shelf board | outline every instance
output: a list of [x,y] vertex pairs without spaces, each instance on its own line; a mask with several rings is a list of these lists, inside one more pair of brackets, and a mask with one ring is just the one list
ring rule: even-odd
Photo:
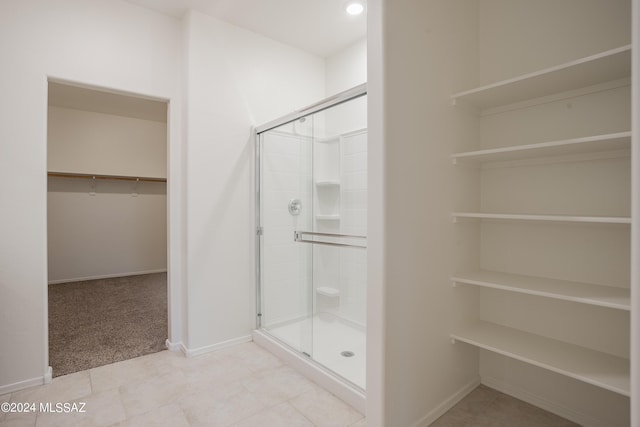
[[631,68],[631,45],[628,45],[555,66],[465,91],[452,95],[454,103],[460,100],[484,108],[510,104],[521,101],[589,86],[630,76]]
[[630,396],[630,377],[629,360],[579,346],[487,322],[480,321],[451,335],[451,339],[463,342],[555,372],[625,396]]
[[455,212],[451,214],[454,221],[461,218],[480,219],[508,220],[529,221],[565,222],[584,223],[617,224],[631,224],[631,217],[614,217],[592,216],[553,215],[521,214],[478,213],[470,212]]
[[335,136],[331,136],[319,138],[316,139],[315,142],[322,143],[336,143],[341,142],[342,135],[333,135]]
[[477,162],[500,161],[518,160],[531,158],[602,152],[615,150],[630,149],[631,145],[631,132],[621,132],[615,133],[547,142],[523,145],[458,153],[451,156],[454,163],[463,162]]
[[338,214],[319,214],[315,216],[317,220],[340,220],[340,215]]
[[339,187],[340,185],[340,181],[336,180],[319,180],[314,183],[318,187]]
[[339,297],[340,295],[340,290],[337,289],[332,287],[326,286],[321,286],[316,288],[316,293],[329,297]]
[[453,275],[451,280],[456,283],[466,284],[550,298],[622,310],[630,311],[630,290],[623,288],[568,281],[482,270]]
[[81,173],[59,172],[52,171],[48,171],[48,177],[73,178],[90,179],[113,180],[137,181],[160,182],[167,182],[167,178],[151,177],[142,177],[136,176],[116,175],[95,174]]

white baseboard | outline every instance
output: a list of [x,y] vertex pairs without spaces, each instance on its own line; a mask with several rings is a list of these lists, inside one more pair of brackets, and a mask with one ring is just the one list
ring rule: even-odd
[[477,377],[470,382],[459,389],[439,405],[415,423],[414,423],[412,427],[427,427],[443,415],[477,387],[480,385],[480,378]]
[[45,384],[49,384],[53,381],[52,367],[50,366],[49,365],[43,377],[43,383]]
[[156,269],[158,270],[134,271],[136,272],[118,273],[110,274],[94,276],[83,277],[63,279],[52,280],[48,281],[49,285],[64,283],[83,281],[103,279],[132,276],[148,274],[159,273],[166,273],[168,269]]
[[521,388],[504,382],[504,381],[491,377],[483,376],[481,379],[481,383],[489,387],[538,407],[574,422],[585,427],[607,427],[607,424],[586,414],[558,404],[558,403],[544,398]]
[[182,342],[173,343],[168,339],[165,341],[165,345],[168,350],[172,352],[180,352],[186,355],[186,348]]
[[18,391],[35,386],[40,386],[48,383],[52,381],[49,379],[49,375],[51,375],[51,369],[50,367],[44,375],[10,384],[4,385],[0,385],[0,395],[2,395]]
[[181,349],[186,357],[192,357],[203,354],[229,347],[239,344],[253,341],[251,335],[247,335],[222,342],[194,349],[189,349],[185,347],[180,343]]

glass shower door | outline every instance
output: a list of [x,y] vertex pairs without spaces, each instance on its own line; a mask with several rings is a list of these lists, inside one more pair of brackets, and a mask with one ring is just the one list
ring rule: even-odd
[[310,230],[313,224],[313,178],[312,119],[302,119],[259,134],[260,154],[260,251],[261,255],[260,266],[261,297],[260,318],[261,327],[291,347],[309,356],[313,354],[313,298],[312,291],[313,269],[313,247],[295,242],[293,233],[297,230]]
[[258,157],[259,255],[259,328],[360,388],[365,389],[366,355],[366,314],[367,152],[366,95],[361,95],[339,103],[258,133]]

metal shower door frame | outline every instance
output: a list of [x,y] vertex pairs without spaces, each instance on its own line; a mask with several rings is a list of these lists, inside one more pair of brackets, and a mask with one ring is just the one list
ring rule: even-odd
[[256,283],[255,293],[256,301],[256,329],[262,329],[262,282],[261,278],[262,270],[261,262],[262,262],[261,252],[262,220],[260,212],[261,208],[261,170],[260,166],[261,154],[261,135],[266,132],[288,123],[295,121],[360,97],[367,95],[367,83],[362,84],[332,96],[299,110],[254,128],[252,133],[254,141],[255,153],[255,184],[255,261]]

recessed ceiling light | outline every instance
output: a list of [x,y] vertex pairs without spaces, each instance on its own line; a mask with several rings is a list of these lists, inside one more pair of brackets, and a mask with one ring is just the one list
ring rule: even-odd
[[346,7],[346,12],[351,15],[359,15],[364,11],[364,7],[362,3],[355,1],[351,2],[349,2]]

